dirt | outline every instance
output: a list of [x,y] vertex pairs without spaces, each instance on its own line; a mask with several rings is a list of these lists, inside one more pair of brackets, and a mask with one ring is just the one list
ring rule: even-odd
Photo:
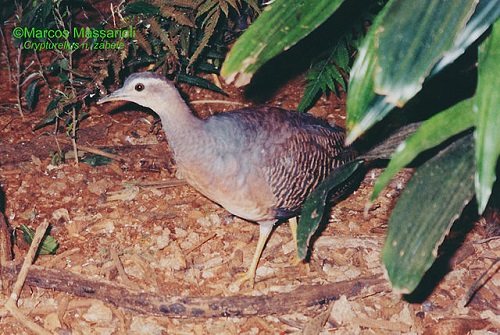
[[[498,212],[490,208],[484,218],[474,217],[474,208],[467,208],[464,216],[456,224],[436,264],[429,272],[415,295],[403,296],[392,291],[380,263],[380,255],[391,210],[413,170],[406,169],[397,176],[365,214],[365,207],[380,169],[369,170],[357,190],[330,210],[327,222],[314,242],[308,263],[294,265],[294,248],[291,233],[286,223],[277,227],[268,242],[260,261],[254,288],[232,286],[236,274],[245,270],[249,264],[258,236],[258,226],[235,217],[175,178],[175,165],[163,132],[154,126],[154,117],[129,104],[119,113],[111,113],[119,105],[89,106],[88,116],[80,123],[77,144],[96,149],[111,148],[124,159],[108,165],[93,167],[81,162],[77,165],[70,152],[63,163],[52,165],[49,152],[61,146],[68,152],[71,148],[64,133],[55,135],[51,126],[34,131],[34,126],[42,119],[49,99],[42,91],[37,108],[21,117],[16,107],[15,89],[9,76],[5,59],[1,57],[0,162],[0,185],[4,195],[3,211],[9,226],[16,231],[13,247],[15,264],[22,263],[29,247],[20,237],[19,226],[26,225],[36,229],[45,219],[51,224],[50,234],[60,243],[56,254],[38,256],[34,265],[82,275],[95,281],[169,297],[208,297],[271,296],[311,285],[323,286],[340,282],[363,285],[365,278],[379,278],[383,284],[341,294],[333,299],[305,305],[298,299],[296,309],[278,313],[272,311],[253,316],[193,317],[177,318],[153,315],[110,303],[103,296],[85,297],[78,293],[25,285],[18,304],[22,312],[38,324],[55,334],[275,334],[279,333],[340,334],[496,334],[500,328],[500,278],[497,268],[489,269],[500,254],[500,239],[493,238],[488,227],[498,219]],[[244,90],[222,85],[228,97],[182,84],[182,90],[196,113],[203,117],[256,103],[245,97]],[[265,104],[290,109],[297,107],[303,89],[300,75],[278,89]],[[345,95],[320,98],[311,112],[341,125],[345,124]],[[0,327],[2,334],[32,334],[1,306]],[[14,281],[3,274],[0,306],[7,302]],[[293,303],[296,298],[291,294],[286,298]],[[219,102],[197,103],[205,100],[219,100]],[[474,293],[469,299],[468,293],[472,288]],[[474,289],[477,279],[481,284]]]

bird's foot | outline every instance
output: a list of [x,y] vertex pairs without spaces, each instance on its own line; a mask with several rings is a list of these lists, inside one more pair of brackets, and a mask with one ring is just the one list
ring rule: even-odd
[[[290,262],[292,266],[297,266],[303,263],[304,263],[304,261],[300,259],[299,259],[297,255],[295,255],[294,259]],[[306,262],[305,264],[307,264]]]
[[235,274],[236,280],[233,284],[239,287],[248,282],[250,287],[252,288],[254,287],[255,279],[255,272],[250,271],[250,268],[249,271],[242,273]]
[[251,288],[253,288],[255,280],[256,272],[259,261],[266,242],[273,228],[275,221],[266,221],[264,222],[260,222],[259,231],[259,239],[257,243],[257,246],[250,265],[248,269],[245,273],[237,274],[236,277],[239,278],[235,281],[234,285],[240,287],[243,283],[249,282]]

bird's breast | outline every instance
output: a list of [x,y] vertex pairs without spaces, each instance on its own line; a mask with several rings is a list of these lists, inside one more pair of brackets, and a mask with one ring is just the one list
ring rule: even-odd
[[195,162],[191,161],[187,167],[182,162],[178,162],[179,171],[183,177],[187,182],[201,193],[211,200],[217,203],[233,214],[251,221],[256,221],[271,220],[275,218],[275,199],[260,169],[252,168],[251,163],[243,161],[231,154],[221,156]]

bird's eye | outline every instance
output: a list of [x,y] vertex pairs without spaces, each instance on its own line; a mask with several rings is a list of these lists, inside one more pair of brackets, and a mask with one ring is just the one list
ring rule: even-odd
[[140,83],[139,83],[135,85],[135,90],[139,92],[140,92],[144,90],[144,85]]

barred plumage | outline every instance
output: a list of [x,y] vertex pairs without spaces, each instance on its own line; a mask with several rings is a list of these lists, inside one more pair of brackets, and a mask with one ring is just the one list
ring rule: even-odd
[[307,114],[270,107],[251,107],[215,115],[205,120],[195,117],[172,83],[157,74],[146,72],[131,75],[125,82],[123,88],[100,100],[99,103],[117,100],[128,100],[149,108],[159,115],[168,141],[173,151],[180,172],[186,181],[207,197],[221,205],[233,214],[260,224],[260,235],[257,250],[245,278],[253,282],[258,261],[267,238],[277,220],[289,218],[298,214],[306,198],[332,170],[354,158],[354,152],[349,148],[344,148],[345,131],[341,128],[329,125],[326,121]]

